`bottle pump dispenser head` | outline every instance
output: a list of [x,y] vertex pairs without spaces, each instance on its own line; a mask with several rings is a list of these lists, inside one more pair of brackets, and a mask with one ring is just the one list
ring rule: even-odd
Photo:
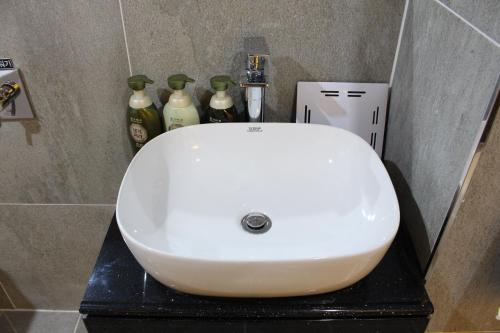
[[145,75],[135,75],[128,78],[128,84],[131,89],[135,91],[139,91],[145,89],[146,84],[150,84],[154,83],[154,81],[150,79]]
[[191,82],[195,82],[195,80],[191,78],[190,78],[184,74],[174,74],[176,75],[169,76],[167,80],[168,84],[169,87],[174,90],[181,90],[185,88],[186,83]]
[[220,76],[215,76],[210,79],[210,82],[213,89],[217,91],[223,91],[227,90],[230,86],[233,86],[237,84],[228,76],[224,75],[218,75]]

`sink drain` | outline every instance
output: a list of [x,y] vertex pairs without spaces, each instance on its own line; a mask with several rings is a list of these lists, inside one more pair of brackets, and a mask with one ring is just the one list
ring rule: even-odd
[[268,231],[271,227],[272,223],[270,218],[264,214],[256,212],[253,212],[246,215],[242,218],[241,222],[243,229],[251,233],[259,234],[260,233],[264,233]]

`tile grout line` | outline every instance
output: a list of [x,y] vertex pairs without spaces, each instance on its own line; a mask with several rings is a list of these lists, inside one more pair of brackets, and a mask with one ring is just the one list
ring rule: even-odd
[[6,289],[1,281],[0,282],[0,288],[4,293],[11,305],[13,309],[16,309],[16,306]]
[[393,81],[396,69],[398,57],[404,29],[406,19],[409,5],[409,0],[405,0],[405,4],[401,22],[397,45],[394,57],[391,73],[389,83],[389,88],[393,87],[392,86]]
[[500,47],[500,44],[491,37],[474,25],[462,16],[446,5],[440,1],[438,0],[433,0],[437,3],[450,12],[469,26],[497,47]]
[[76,321],[76,322],[73,332],[74,333],[76,333],[78,328],[79,322],[80,324],[81,315],[80,313]]
[[117,205],[115,204],[74,204],[54,203],[15,203],[3,202],[5,203],[0,202],[0,206],[74,206],[95,207],[114,207]]
[[119,4],[121,19],[123,33],[124,37],[126,52],[130,76],[132,76],[132,70],[130,56],[127,39],[127,36],[125,26],[123,10],[122,4],[121,0],[118,0]]

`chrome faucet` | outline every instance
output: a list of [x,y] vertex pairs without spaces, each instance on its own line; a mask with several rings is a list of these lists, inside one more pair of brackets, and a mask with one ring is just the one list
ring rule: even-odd
[[265,108],[265,90],[269,85],[265,71],[265,64],[270,56],[262,54],[249,54],[247,58],[245,72],[240,79],[240,87],[245,88],[246,111],[248,115],[249,122],[264,122]]

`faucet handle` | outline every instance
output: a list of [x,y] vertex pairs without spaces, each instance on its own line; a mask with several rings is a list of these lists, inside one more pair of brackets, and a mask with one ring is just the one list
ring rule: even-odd
[[269,56],[270,55],[260,54],[248,54],[247,59],[247,69],[253,71],[264,71],[266,61]]
[[[0,107],[2,108],[9,103],[20,94],[21,86],[17,83],[13,81],[6,81],[0,84]],[[15,109],[12,109],[13,113]]]
[[246,71],[247,81],[250,83],[266,83],[265,70],[265,64],[268,59],[269,55],[261,54],[248,54],[247,58]]

